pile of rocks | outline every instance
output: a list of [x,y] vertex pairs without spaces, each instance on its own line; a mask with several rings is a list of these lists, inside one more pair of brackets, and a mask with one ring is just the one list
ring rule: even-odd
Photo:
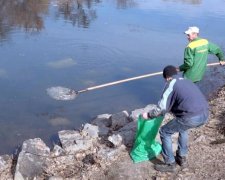
[[28,179],[63,179],[67,178],[82,179],[88,179],[91,177],[104,176],[103,172],[102,170],[106,168],[121,155],[125,151],[128,153],[133,144],[135,135],[138,116],[143,112],[151,110],[156,105],[149,105],[142,109],[138,109],[133,111],[129,114],[126,110],[115,114],[105,114],[99,115],[95,118],[93,120],[91,124],[88,123],[83,126],[81,130],[63,130],[58,133],[60,143],[54,146],[52,150],[39,138],[31,139],[25,141],[16,156],[12,157],[7,155],[3,156],[0,156],[0,179],[13,179],[17,180]]

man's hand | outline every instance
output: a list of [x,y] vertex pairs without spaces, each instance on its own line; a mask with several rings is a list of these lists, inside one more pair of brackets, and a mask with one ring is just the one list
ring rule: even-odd
[[225,61],[223,60],[224,61],[219,61],[220,63],[220,65],[224,66],[225,65]]

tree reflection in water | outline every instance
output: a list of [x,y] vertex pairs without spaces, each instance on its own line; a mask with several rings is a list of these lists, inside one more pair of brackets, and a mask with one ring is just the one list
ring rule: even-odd
[[96,10],[92,9],[93,5],[97,3],[100,3],[100,0],[58,0],[58,3],[59,9],[57,13],[57,17],[61,17],[59,16],[63,15],[64,19],[70,21],[74,26],[77,25],[78,27],[82,27],[87,28],[92,20],[96,19],[97,15],[96,14]]
[[137,5],[137,1],[133,0],[117,0],[117,8],[122,9],[124,9],[134,7]]
[[44,27],[43,16],[44,15],[48,13],[48,0],[19,0],[21,1],[15,0],[0,0],[0,39],[5,39],[13,28],[22,28],[27,32],[37,32],[41,31]]
[[[44,16],[48,14],[49,9],[49,5],[52,0],[0,0],[0,40],[4,40],[8,37],[10,33],[13,28],[21,28],[27,32],[40,32],[44,27]],[[87,28],[92,20],[96,19],[96,12],[93,8],[93,4],[100,3],[100,0],[58,0],[56,1],[58,8],[56,14],[57,17],[63,16],[64,19],[71,22],[75,26]]]
[[[14,28],[20,28],[27,32],[35,33],[36,32],[40,32],[44,27],[44,16],[48,15],[49,11],[49,7],[51,0],[0,0],[0,41],[6,40],[11,32]],[[73,26],[76,26],[84,28],[88,28],[91,21],[97,18],[97,14],[94,8],[94,4],[101,3],[101,0],[57,0],[53,2],[56,3],[57,8],[56,13],[56,17],[59,18],[62,16],[65,20],[71,22]],[[132,7],[136,6],[135,0],[116,0],[117,8],[125,8]]]
[[169,1],[176,2],[180,2],[185,4],[198,5],[202,3],[202,0],[162,0],[165,1]]

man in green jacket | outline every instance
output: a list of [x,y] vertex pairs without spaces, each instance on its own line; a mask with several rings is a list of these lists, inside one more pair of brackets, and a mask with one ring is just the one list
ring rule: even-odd
[[199,32],[199,28],[197,27],[189,27],[184,33],[187,35],[189,43],[185,49],[184,54],[184,63],[176,69],[178,70],[176,71],[182,71],[185,79],[186,78],[192,80],[193,82],[197,82],[201,80],[203,77],[206,69],[208,54],[213,54],[217,56],[221,65],[225,65],[224,56],[222,50],[216,45],[212,43],[205,39],[199,38],[198,36]]

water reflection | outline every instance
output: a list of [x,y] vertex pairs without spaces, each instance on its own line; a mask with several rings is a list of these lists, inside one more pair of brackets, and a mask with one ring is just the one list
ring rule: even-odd
[[[28,32],[40,32],[44,27],[44,23],[43,16],[47,14],[49,10],[49,7],[51,0],[0,0],[0,39],[6,39],[9,33],[13,27],[22,28]],[[75,26],[82,27],[86,28],[89,27],[91,21],[97,18],[97,14],[95,9],[93,8],[96,3],[101,3],[101,0],[58,0],[54,2],[57,7],[56,14],[55,12],[56,17],[63,17],[67,21],[71,22]],[[136,0],[116,0],[117,8],[121,9],[134,7],[138,4]],[[203,0],[162,0],[165,2],[171,1],[172,2],[180,2],[194,5],[201,4]]]
[[0,3],[0,33],[1,37],[5,37],[7,33],[11,30],[11,27],[16,27],[23,28],[27,31],[39,31],[43,29],[44,25],[43,19],[42,16],[48,12],[48,3],[47,5],[48,0],[38,0],[40,1],[32,0],[23,0],[19,1],[15,0],[1,0]]
[[44,27],[44,23],[43,18],[42,16],[48,12],[48,3],[47,5],[48,0],[38,0],[40,1],[32,0],[0,0],[0,40],[5,40],[13,29],[14,28],[22,28],[27,32],[37,32],[41,31]]
[[[0,40],[5,40],[13,29],[14,28],[21,28],[27,32],[40,32],[44,27],[44,16],[48,14],[49,10],[50,0],[38,0],[40,1],[34,0],[0,0]],[[97,17],[96,12],[93,8],[92,10],[93,4],[100,3],[100,0],[67,0],[65,1],[61,0],[56,1],[57,12],[55,13],[57,17],[63,16],[64,19],[71,22],[75,26],[84,27],[88,27],[91,21]]]
[[63,16],[65,20],[69,20],[75,26],[87,28],[92,20],[96,19],[97,15],[96,16],[96,11],[93,9],[92,8],[94,4],[99,3],[100,3],[100,0],[59,0],[57,3],[57,4],[59,8],[57,13],[57,17]]
[[134,0],[117,0],[117,8],[122,9],[129,8],[137,6],[137,2]]
[[57,69],[67,68],[75,65],[77,63],[71,58],[66,58],[68,59],[64,59],[60,60],[47,63],[48,66],[52,68]]
[[202,0],[162,0],[168,2],[168,1],[175,2],[180,2],[186,4],[188,4],[197,5],[202,3]]

